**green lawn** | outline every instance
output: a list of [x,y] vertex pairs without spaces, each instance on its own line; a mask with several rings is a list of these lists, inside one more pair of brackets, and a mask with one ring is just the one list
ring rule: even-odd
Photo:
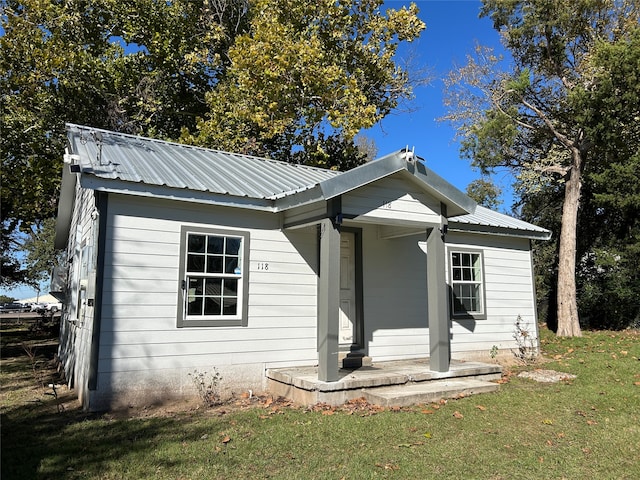
[[[12,348],[14,331],[3,331],[2,398],[2,479],[254,479],[261,478],[304,479],[433,478],[470,479],[635,479],[640,478],[640,335],[639,331],[612,332],[586,332],[583,338],[559,339],[543,330],[543,349],[548,362],[539,366],[578,375],[574,381],[544,385],[516,377],[517,369],[507,374],[499,392],[405,409],[381,409],[357,403],[341,408],[295,408],[263,398],[253,406],[178,411],[160,416],[147,414],[133,418],[120,418],[114,415],[91,417],[69,409],[57,414],[55,399],[35,386],[32,364],[45,358],[29,358]],[[43,342],[43,355],[51,354]]]

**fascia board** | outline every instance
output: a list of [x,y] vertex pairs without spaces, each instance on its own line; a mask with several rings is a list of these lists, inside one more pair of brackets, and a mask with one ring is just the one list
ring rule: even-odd
[[63,169],[56,221],[54,247],[56,249],[62,249],[66,247],[69,236],[72,218],[75,199],[75,194],[77,178],[78,174],[70,172],[69,165],[64,164]]
[[421,162],[416,162],[416,168],[414,173],[414,177],[429,188],[429,193],[442,202],[447,205],[447,216],[451,217],[464,214],[474,213],[477,205],[470,197],[443,178],[428,168]]
[[515,237],[539,240],[549,240],[553,233],[547,230],[543,231],[525,230],[482,225],[472,224],[458,224],[449,220],[448,232],[470,233],[500,236]]
[[280,198],[276,202],[276,210],[281,211],[311,203],[329,200],[395,173],[409,168],[408,162],[401,157],[398,152],[367,163],[329,179],[320,182],[311,188]]
[[201,204],[217,205],[263,211],[275,212],[274,200],[260,199],[207,192],[202,192],[141,183],[128,182],[121,180],[104,179],[91,175],[81,175],[79,184],[84,188],[100,191],[153,198],[157,198]]

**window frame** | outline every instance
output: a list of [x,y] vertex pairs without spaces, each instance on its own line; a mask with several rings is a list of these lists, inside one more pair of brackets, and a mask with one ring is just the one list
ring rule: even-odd
[[[470,248],[450,247],[447,251],[448,272],[449,278],[450,316],[454,319],[472,319],[479,320],[487,318],[486,291],[486,282],[484,258],[484,251]],[[454,280],[454,275],[453,254],[457,253],[471,255],[478,255],[480,266],[480,281],[474,281]],[[456,312],[455,305],[454,284],[480,285],[480,293],[478,297],[482,308],[478,311],[472,311]]]
[[[212,227],[203,227],[182,225],[180,235],[180,253],[178,287],[177,328],[200,327],[224,327],[241,326],[246,327],[248,323],[248,304],[250,235],[248,231],[243,231]],[[241,271],[238,282],[237,305],[240,312],[233,316],[228,315],[194,316],[187,315],[188,279],[190,274],[187,270],[188,238],[189,234],[212,236],[241,238]],[[229,278],[229,274],[221,273],[218,277],[214,274],[202,275],[207,278]],[[199,276],[192,272],[191,276]]]

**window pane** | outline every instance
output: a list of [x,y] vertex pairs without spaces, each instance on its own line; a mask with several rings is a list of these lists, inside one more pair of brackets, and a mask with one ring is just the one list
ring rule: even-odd
[[210,254],[224,254],[224,237],[214,236],[208,236],[208,247],[207,252]]
[[219,297],[205,297],[204,315],[221,315],[221,303]]
[[187,272],[204,272],[205,259],[204,255],[199,255],[189,254],[187,257]]
[[236,257],[226,257],[225,262],[225,273],[231,273],[231,274],[235,273],[235,270],[238,266],[238,258]]
[[202,315],[202,309],[203,301],[202,297],[193,297],[188,297],[187,315]]
[[462,254],[458,253],[452,253],[452,265],[455,266],[460,266],[461,264],[460,255]]
[[228,255],[238,255],[241,243],[241,239],[237,238],[231,238],[227,237],[226,240],[226,252],[224,252]]
[[458,281],[462,279],[462,275],[461,270],[460,268],[454,268],[453,271],[453,279],[454,281]]
[[238,291],[237,287],[238,281],[235,279],[225,279],[224,282],[224,293],[225,297],[228,296],[237,296],[237,291]]
[[198,235],[190,234],[188,237],[188,252],[199,253],[204,253],[205,249],[205,235]]
[[188,282],[188,293],[190,296],[199,295],[203,294],[203,278],[197,278],[189,277]]
[[462,254],[462,265],[465,266],[471,266],[471,255],[469,254]]
[[222,279],[213,278],[206,280],[206,289],[205,294],[208,296],[220,296],[222,292]]
[[473,272],[473,279],[476,281],[481,281],[481,266],[480,257],[478,256],[474,259]]
[[466,281],[471,281],[472,279],[471,270],[467,268],[465,268],[462,273],[463,273],[463,280]]
[[237,298],[226,298],[224,299],[223,310],[223,314],[226,315],[236,315],[237,311]]
[[223,273],[223,263],[222,258],[224,257],[218,256],[207,256],[207,273]]

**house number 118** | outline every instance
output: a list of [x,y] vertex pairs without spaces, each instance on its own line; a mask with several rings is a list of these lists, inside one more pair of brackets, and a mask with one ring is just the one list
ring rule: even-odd
[[257,264],[257,269],[260,270],[265,271],[269,270],[269,263],[260,262],[258,263]]

